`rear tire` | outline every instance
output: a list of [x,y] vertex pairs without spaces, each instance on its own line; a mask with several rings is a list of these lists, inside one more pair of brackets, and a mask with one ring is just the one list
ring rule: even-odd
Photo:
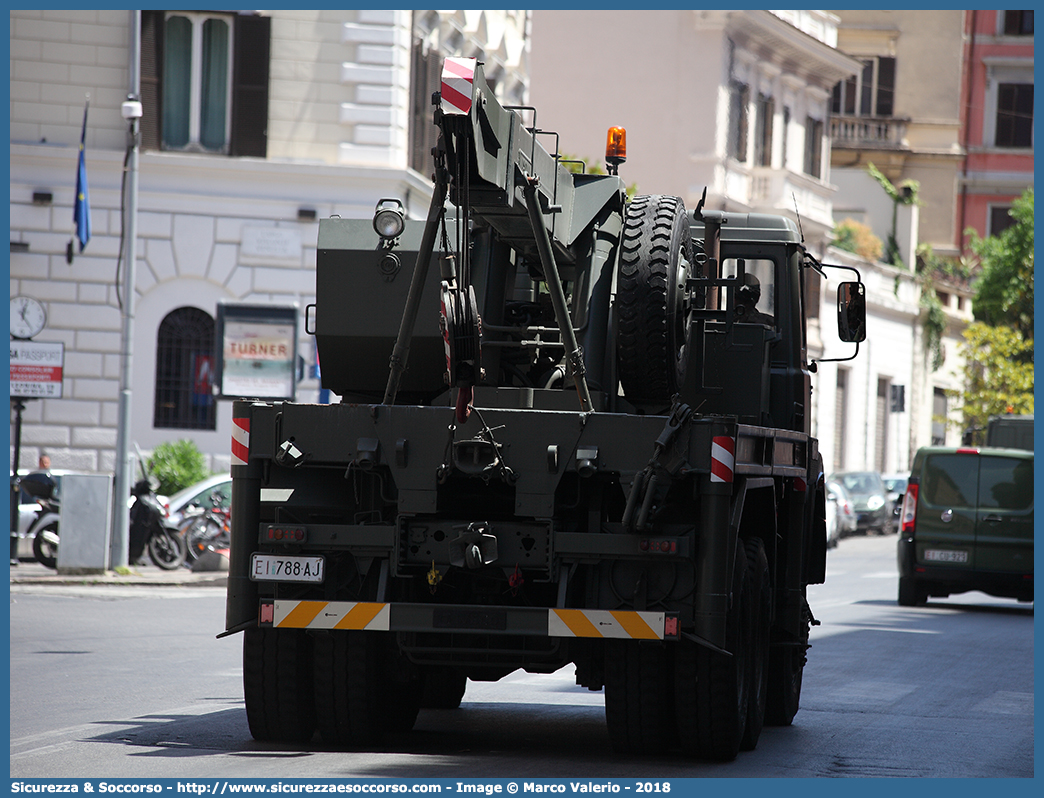
[[36,560],[48,568],[56,570],[57,549],[56,545],[45,539],[44,532],[49,532],[58,535],[58,522],[53,522],[42,529],[38,530],[33,539],[32,549]]
[[769,679],[765,721],[768,726],[790,726],[799,708],[804,665],[806,660],[804,643],[788,645],[777,645],[770,650],[769,661]]
[[243,651],[243,669],[244,691],[248,723],[253,738],[262,741],[302,743],[309,741],[313,736],[316,722],[312,683],[312,640],[303,630],[291,629],[249,628],[244,632]]
[[749,709],[750,667],[750,630],[752,582],[744,543],[738,541],[735,559],[731,601],[726,624],[726,648],[732,655],[717,652],[683,640],[678,645],[675,655],[675,673],[674,686],[677,711],[676,721],[679,739],[683,753],[694,758],[729,761],[737,756],[744,738]]
[[148,544],[148,550],[150,558],[158,567],[164,570],[174,570],[182,566],[186,562],[187,550],[185,539],[173,530],[164,529],[150,537]]
[[424,684],[420,706],[424,708],[439,709],[458,709],[466,691],[467,677],[463,674],[448,668],[433,667],[426,671],[424,677]]
[[382,730],[380,714],[379,655],[374,634],[360,631],[342,631],[318,633],[315,640],[315,697],[318,729],[325,744],[336,746],[356,746],[373,744],[379,740]]
[[919,582],[913,577],[902,576],[899,578],[898,599],[899,606],[922,606],[927,603],[928,593],[927,588]]
[[671,744],[672,712],[669,691],[669,669],[667,663],[667,653],[662,644],[630,640],[607,640],[605,644],[605,708],[607,725],[612,746],[617,753],[625,754],[662,752]]
[[750,676],[747,721],[740,750],[753,750],[756,746],[764,724],[767,705],[772,598],[772,585],[768,562],[762,541],[756,538],[747,542],[746,549],[751,577]]
[[637,406],[666,406],[682,386],[690,334],[686,283],[692,271],[694,262],[690,228],[683,202],[679,197],[639,195],[633,198],[626,210],[622,239],[617,293],[618,323],[617,351],[619,377],[627,400]]

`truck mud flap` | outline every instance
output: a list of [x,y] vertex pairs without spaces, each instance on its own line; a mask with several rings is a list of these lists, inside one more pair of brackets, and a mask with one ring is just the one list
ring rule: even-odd
[[274,599],[260,601],[259,624],[264,627],[324,630],[352,630],[410,632],[428,631],[559,637],[653,640],[673,640],[679,637],[678,619],[674,613],[643,611],[489,607],[397,603],[355,602]]

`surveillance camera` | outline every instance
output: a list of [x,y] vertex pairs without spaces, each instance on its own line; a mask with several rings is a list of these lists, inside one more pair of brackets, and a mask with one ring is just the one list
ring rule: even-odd
[[139,119],[143,116],[142,102],[135,100],[129,99],[122,103],[121,110],[122,117],[128,120]]

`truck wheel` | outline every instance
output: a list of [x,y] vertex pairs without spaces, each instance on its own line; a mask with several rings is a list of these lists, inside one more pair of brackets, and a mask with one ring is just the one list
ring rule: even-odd
[[663,752],[669,745],[672,719],[666,651],[662,646],[633,640],[607,640],[605,644],[605,706],[607,727],[614,752],[631,754]]
[[750,675],[747,719],[740,750],[753,750],[756,746],[764,724],[768,689],[770,633],[772,601],[772,585],[767,557],[761,539],[753,538],[746,543],[746,549],[751,578]]
[[898,599],[899,606],[921,606],[927,604],[927,589],[922,585],[913,577],[902,576],[899,578]]
[[[803,644],[779,645],[770,649],[769,660],[769,679],[765,720],[769,726],[787,726],[791,724],[799,706],[805,656],[805,645]],[[807,627],[804,641],[807,642]]]
[[303,630],[291,629],[249,628],[244,632],[243,651],[243,669],[244,693],[249,729],[254,739],[261,741],[286,742],[307,742],[313,737],[316,721],[312,687],[312,653],[311,640]]
[[358,631],[336,631],[317,634],[315,638],[315,691],[316,721],[324,743],[335,746],[355,746],[371,744],[379,740],[385,724],[381,714],[380,654],[377,634]]
[[751,658],[749,651],[752,582],[746,549],[739,541],[735,561],[732,591],[733,598],[726,621],[726,647],[733,655],[724,654],[681,640],[676,651],[675,692],[678,731],[683,753],[697,758],[725,761],[736,758],[743,739],[748,715]]
[[403,684],[389,684],[382,688],[385,700],[385,706],[381,712],[381,716],[384,730],[393,733],[403,733],[411,731],[415,724],[422,705],[423,683],[419,678]]
[[694,262],[690,228],[683,202],[679,197],[638,195],[627,206],[622,239],[617,296],[618,318],[617,351],[619,376],[627,400],[636,405],[667,404],[683,383],[689,336],[687,291],[685,286]]
[[466,690],[467,677],[463,674],[448,668],[433,667],[426,671],[424,677],[424,684],[421,702],[421,708],[442,709],[455,709],[459,707]]

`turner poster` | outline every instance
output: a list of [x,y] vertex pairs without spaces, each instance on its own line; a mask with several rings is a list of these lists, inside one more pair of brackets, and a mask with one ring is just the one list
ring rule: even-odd
[[295,399],[297,369],[297,306],[252,306],[221,304],[218,308],[218,322],[221,346],[220,371],[220,394],[222,398]]

